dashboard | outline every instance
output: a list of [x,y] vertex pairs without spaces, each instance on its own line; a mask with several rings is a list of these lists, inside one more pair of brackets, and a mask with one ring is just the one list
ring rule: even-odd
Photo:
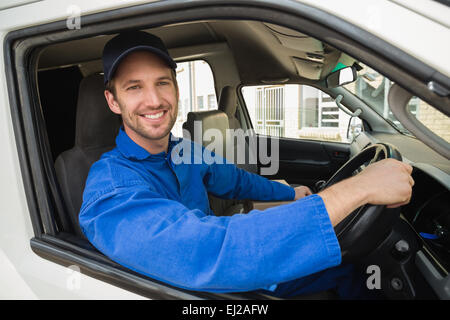
[[450,195],[449,186],[444,185],[430,174],[430,170],[425,170],[419,167],[414,167],[413,178],[416,184],[413,188],[413,196],[410,203],[403,208],[403,214],[407,220],[419,235],[422,241],[435,256],[439,258],[440,263],[444,270],[450,271]]
[[[372,144],[377,143],[391,143],[402,153],[403,161],[413,166],[412,176],[415,182],[411,202],[401,208],[400,220],[398,225],[394,226],[389,239],[385,240],[375,251],[372,255],[373,261],[382,264],[387,272],[386,286],[390,288],[385,293],[389,298],[422,299],[450,299],[450,166],[449,161],[441,157],[418,140],[407,136],[383,134],[369,134],[365,132],[357,136],[351,145],[350,149],[351,157]],[[393,284],[393,278],[403,284],[401,290]]]

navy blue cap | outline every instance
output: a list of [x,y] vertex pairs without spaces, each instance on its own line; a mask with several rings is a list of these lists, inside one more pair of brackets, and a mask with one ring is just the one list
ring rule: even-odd
[[132,52],[142,50],[148,51],[158,55],[161,59],[165,61],[170,68],[175,69],[177,66],[175,62],[170,56],[166,47],[160,38],[154,35],[141,31],[131,31],[129,32],[125,32],[118,35],[107,42],[103,50],[102,61],[103,59],[104,81],[105,84],[111,80],[119,64],[126,56]]

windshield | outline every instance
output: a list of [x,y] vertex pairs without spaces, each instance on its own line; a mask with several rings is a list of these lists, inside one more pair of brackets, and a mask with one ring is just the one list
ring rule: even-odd
[[[401,132],[407,134],[412,135],[396,118],[390,110],[388,102],[388,93],[393,82],[376,71],[361,63],[358,64],[363,68],[358,72],[357,81],[346,85],[344,87],[365,102]],[[408,104],[408,107],[411,113],[423,124],[429,129],[450,143],[450,118],[440,112],[417,97],[412,97]]]
[[387,120],[400,131],[407,134],[408,132],[395,117],[389,109],[388,100],[388,95],[389,89],[392,83],[389,79],[369,67],[359,63],[362,68],[363,69],[358,72],[357,81],[343,86],[348,90],[354,94],[366,103]]

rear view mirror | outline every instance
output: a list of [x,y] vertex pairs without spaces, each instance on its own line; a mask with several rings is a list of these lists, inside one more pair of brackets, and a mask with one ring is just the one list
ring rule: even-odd
[[329,88],[333,88],[341,86],[355,81],[357,77],[356,69],[352,66],[350,66],[338,70],[329,74],[326,78],[326,87]]

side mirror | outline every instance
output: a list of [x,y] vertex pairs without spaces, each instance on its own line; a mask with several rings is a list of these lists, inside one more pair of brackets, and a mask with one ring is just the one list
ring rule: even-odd
[[327,89],[328,88],[333,88],[337,87],[353,82],[357,79],[357,75],[356,70],[353,66],[349,66],[338,70],[329,74],[325,79]]

